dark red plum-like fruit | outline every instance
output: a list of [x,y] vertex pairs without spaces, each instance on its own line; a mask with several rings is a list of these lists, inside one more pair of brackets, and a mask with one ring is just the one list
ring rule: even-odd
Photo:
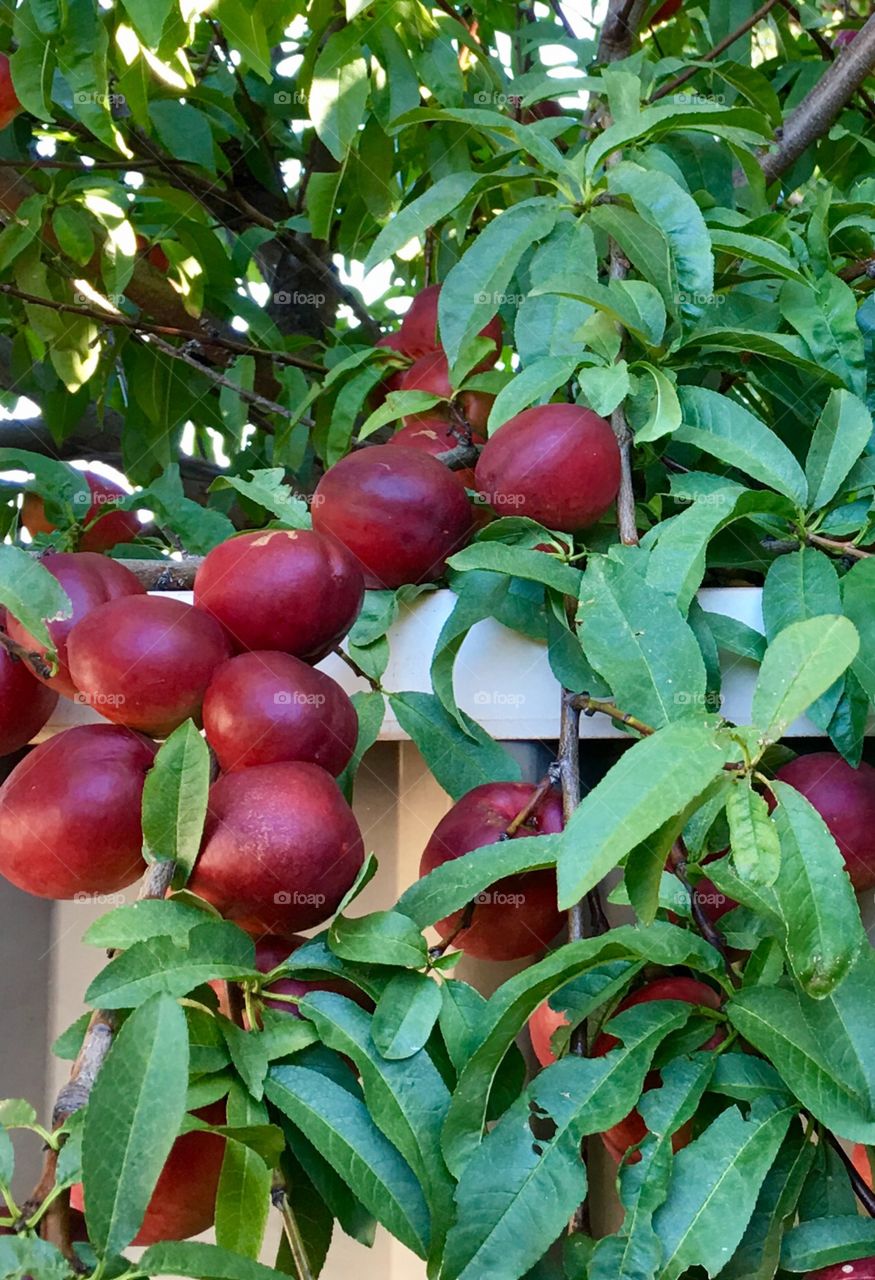
[[875,887],[875,768],[865,762],[855,769],[837,753],[826,751],[800,756],[777,771],[777,779],[792,786],[804,796],[820,814],[842,853],[853,885],[857,892]]
[[[412,358],[417,359],[439,349],[440,343],[438,332],[438,302],[442,285],[437,283],[427,286],[416,295],[403,319],[399,332],[399,349]],[[476,367],[476,371],[484,371],[494,366],[500,354],[502,343],[502,327],[500,318],[496,314],[480,332],[479,337],[487,338],[493,343],[494,349],[484,357]]]
[[0,873],[16,886],[36,896],[57,899],[113,893],[134,882],[145,870],[142,855],[141,800],[145,776],[153,761],[156,745],[137,733],[115,725],[87,725],[64,730],[36,747],[15,768],[0,789]]
[[[420,358],[403,373],[400,383],[401,390],[426,392],[448,402],[453,398],[446,357],[442,351],[434,351]],[[485,431],[495,396],[482,391],[462,390],[455,398],[455,402],[466,423],[475,431]],[[449,415],[449,407],[445,411],[438,405],[420,414],[407,415],[404,419],[405,425],[419,425],[438,414]]]
[[444,574],[446,558],[467,544],[472,532],[472,508],[460,483],[448,469],[424,452],[401,445],[370,446],[343,458],[326,472],[316,489],[313,501],[313,522],[318,531],[334,538],[351,552],[362,567],[368,588],[395,588],[405,584],[432,581]]
[[[135,1246],[151,1245],[167,1240],[184,1240],[208,1230],[214,1223],[216,1198],[226,1142],[222,1135],[193,1129],[176,1139],[154,1189],[142,1224],[133,1242]],[[217,1102],[192,1113],[207,1123],[217,1125],[225,1124],[225,1103]],[[71,1188],[71,1204],[74,1210],[84,1210],[84,1191],[81,1183]]]
[[[84,476],[92,495],[92,503],[81,522],[87,525],[101,516],[100,520],[80,536],[77,550],[84,552],[103,552],[119,544],[133,541],[139,535],[140,523],[134,511],[111,510],[129,494],[117,484],[94,472],[84,471]],[[28,491],[24,497],[21,514],[22,523],[31,535],[52,533],[56,528],[47,520],[43,499],[37,494]]]
[[16,751],[27,744],[35,734],[41,730],[49,719],[57,703],[58,694],[36,679],[25,662],[0,647],[0,757]]
[[[124,597],[145,595],[145,589],[135,576],[119,562],[92,552],[50,554],[41,559],[41,563],[58,581],[71,601],[73,614],[68,618],[48,622],[47,627],[57,653],[58,670],[54,676],[46,677],[43,682],[50,688],[68,697],[74,697],[77,691],[69,670],[67,655],[67,640],[73,627],[99,606]],[[45,656],[46,648],[20,623],[10,616],[8,628],[10,637],[29,651]]]
[[[714,1009],[720,1008],[721,999],[718,993],[704,982],[684,976],[671,976],[650,982],[623,1000],[614,1012],[619,1013],[643,1003],[659,1000],[673,1000]],[[643,1140],[647,1132],[646,1125],[636,1108],[622,1120],[600,1135],[608,1152],[619,1162],[631,1148]],[[621,1042],[608,1032],[602,1032],[596,1039],[592,1049],[592,1057],[604,1056]],[[692,1138],[692,1130],[687,1123],[673,1135],[672,1144],[675,1151],[689,1144]],[[700,1046],[704,1050],[713,1049],[725,1039],[725,1031],[721,1026]],[[659,1072],[650,1072],[645,1081],[645,1090],[658,1087]],[[633,1162],[641,1158],[637,1152],[630,1158]]]
[[349,762],[356,744],[358,724],[355,708],[344,690],[330,677],[292,656],[278,651],[262,651],[237,655],[218,668],[208,688],[203,705],[203,721],[206,735],[224,772],[283,761],[305,761],[320,765],[333,775],[339,774]]
[[875,1256],[839,1263],[807,1273],[806,1280],[875,1280]]
[[279,650],[313,663],[318,662],[344,638],[357,618],[363,600],[364,580],[358,563],[339,542],[308,530],[270,530],[248,533],[222,543],[210,552],[197,572],[194,590],[195,605],[212,615],[227,629],[237,650]]
[[22,105],[14,88],[9,59],[5,53],[0,53],[0,129],[6,128],[22,109]]
[[[565,921],[558,909],[555,872],[545,869],[504,877],[476,899],[470,924],[454,938],[454,945],[474,957],[495,960],[514,960],[544,950],[557,935]],[[510,825],[532,800],[536,789],[533,784],[505,782],[480,785],[460,798],[436,827],[421,857],[420,876],[472,850],[502,841]],[[536,805],[527,819],[511,834],[511,839],[559,832],[562,828],[562,805],[559,793],[551,789]],[[438,922],[435,927],[442,938],[452,937],[464,919],[464,912],[458,912]]]
[[588,409],[569,404],[553,404],[527,409],[504,423],[491,437],[481,454],[476,468],[477,488],[499,515],[527,516],[552,529],[571,533],[596,523],[610,508],[617,495],[620,477],[620,453],[610,424]]
[[[389,392],[401,390],[401,382],[404,372],[404,368],[393,368],[371,394],[369,398],[369,406],[371,410],[378,408],[385,400]],[[377,347],[389,349],[399,354],[404,354],[400,345],[400,334],[395,333],[381,336],[374,345]]]
[[678,13],[681,9],[683,5],[683,0],[666,0],[656,12],[651,20],[652,24],[661,23],[667,21]]
[[322,923],[334,912],[362,866],[364,854],[360,828],[333,777],[314,764],[297,762],[263,765],[224,775],[212,786],[202,848],[188,888],[213,904],[223,915],[258,937],[271,933],[287,937]]
[[68,638],[68,655],[71,674],[80,698],[110,721],[164,737],[190,717],[199,718],[204,695],[215,670],[233,651],[221,626],[205,612],[172,598],[144,595],[114,600],[95,609],[74,627]]

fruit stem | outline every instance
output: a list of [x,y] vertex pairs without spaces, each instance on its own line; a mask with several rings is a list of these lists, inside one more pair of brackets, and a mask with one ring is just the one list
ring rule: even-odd
[[574,695],[570,695],[577,711],[589,716],[599,713],[607,715],[617,722],[628,726],[644,736],[651,736],[656,730],[630,713],[624,712],[615,705],[609,702],[592,698],[587,692]]
[[742,984],[730,962],[726,942],[723,936],[708,918],[699,899],[697,891],[687,876],[687,851],[683,839],[680,835],[673,844],[668,861],[670,869],[689,894],[693,921],[699,933],[722,957],[726,972],[732,985],[737,988]]
[[508,837],[513,837],[521,827],[526,823],[553,785],[553,779],[552,774],[548,772],[538,784],[527,803],[517,814],[507,826],[504,834]]
[[827,1141],[834,1149],[839,1156],[848,1174],[855,1195],[870,1217],[875,1217],[875,1193],[866,1183],[855,1167],[851,1159],[842,1146],[838,1138],[830,1130],[824,1130],[824,1135]]
[[852,543],[848,543],[832,539],[813,533],[808,533],[806,539],[808,544],[840,555],[858,559],[872,558],[873,553],[856,546]]
[[373,692],[384,693],[385,691],[380,681],[371,676],[346,652],[338,646],[333,651],[358,677],[366,681]]

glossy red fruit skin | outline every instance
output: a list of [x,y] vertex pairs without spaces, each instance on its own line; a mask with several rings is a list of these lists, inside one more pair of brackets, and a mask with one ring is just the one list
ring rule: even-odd
[[296,762],[259,766],[225,775],[212,785],[202,848],[188,887],[257,938],[267,934],[289,937],[320,924],[332,914],[353,882],[364,858],[362,836],[355,818],[331,775],[314,764]]
[[548,1001],[544,1001],[535,1011],[529,1020],[528,1027],[531,1043],[536,1059],[543,1068],[550,1065],[557,1060],[550,1043],[553,1035],[560,1027],[570,1025],[564,1012],[553,1010]]
[[[404,369],[395,367],[374,390],[369,397],[369,406],[372,411],[384,403],[389,392],[400,390]],[[392,333],[383,336],[375,342],[374,346],[392,350],[403,355],[404,353],[400,345],[400,334]]]
[[847,869],[856,892],[875,887],[875,768],[863,762],[856,770],[836,753],[827,751],[800,756],[777,771],[777,778],[797,789],[820,814],[844,856]]
[[[135,512],[117,511],[103,517],[80,537],[77,550],[84,552],[104,552],[119,544],[133,541],[139,534],[140,524]],[[128,496],[125,490],[113,482],[96,473],[85,471],[84,475],[93,499],[82,523],[87,524],[123,498]],[[42,498],[32,493],[26,493],[21,512],[22,523],[32,537],[39,533],[52,533],[56,527],[47,520]]]
[[57,703],[58,694],[36,679],[27,665],[11,655],[4,649],[0,649],[0,756],[5,756],[25,746],[44,726],[51,716]]
[[654,24],[667,21],[682,9],[683,0],[665,0],[665,2],[657,11],[654,15],[651,21]]
[[351,758],[357,740],[358,722],[354,705],[341,687],[328,676],[296,658],[277,650],[235,655],[216,670],[203,703],[203,722],[209,744],[213,747],[223,772],[286,761],[305,761],[319,765],[335,776],[342,772]]
[[[138,1234],[132,1243],[136,1246],[147,1246],[166,1240],[183,1240],[202,1233],[213,1225],[215,1218],[215,1204],[226,1141],[221,1135],[193,1130],[176,1138],[155,1187]],[[192,1113],[207,1123],[218,1125],[225,1124],[225,1103],[217,1102]],[[71,1205],[75,1211],[84,1209],[83,1187],[80,1182],[71,1189]]]
[[466,545],[472,533],[472,508],[459,482],[445,466],[419,450],[393,445],[372,446],[347,455],[326,472],[316,489],[313,500],[313,523],[318,532],[332,537],[349,550],[361,566],[367,587],[381,589],[436,580],[444,574],[446,558]]
[[65,730],[37,746],[15,768],[0,789],[0,873],[19,888],[40,897],[63,899],[116,892],[138,879],[146,868],[142,858],[141,801],[144,777],[151,766],[156,748],[148,739],[117,725],[86,725]]
[[[400,349],[415,360],[440,348],[438,333],[438,306],[441,284],[428,285],[416,295],[402,321],[398,336]],[[494,366],[500,355],[503,337],[500,317],[496,314],[480,332],[479,336],[490,339],[495,349],[484,357],[476,367],[476,371],[484,371]]]
[[73,628],[68,638],[68,655],[72,679],[79,692],[78,697],[110,720],[163,738],[190,717],[199,718],[205,692],[217,667],[231,655],[231,644],[220,625],[210,615],[173,598],[144,595],[114,600],[95,609]]
[[305,530],[272,530],[244,534],[224,542],[209,553],[197,573],[194,588],[195,604],[222,623],[237,650],[280,650],[314,664],[321,660],[344,638],[357,618],[364,595],[364,581],[360,567],[344,547],[317,532]]
[[[479,959],[514,960],[544,950],[562,928],[564,920],[558,909],[555,872],[540,870],[504,878],[495,884],[476,902],[471,925],[454,939],[454,946]],[[508,826],[528,804],[535,790],[533,783],[486,783],[465,794],[447,813],[432,833],[421,858],[420,876],[472,850],[500,841]],[[510,838],[516,838],[562,831],[562,807],[560,794],[551,790],[537,805],[532,815]],[[451,936],[462,922],[463,912],[458,912],[438,922],[435,927],[442,939]]]
[[[401,390],[418,390],[440,397],[447,402],[453,397],[446,357],[440,349],[421,357],[403,373],[400,383]],[[485,431],[491,409],[495,400],[495,395],[478,391],[461,391],[455,399],[464,418],[474,431]],[[405,426],[419,425],[437,415],[449,416],[449,406],[437,406],[420,414],[407,415],[404,419]]]
[[[391,445],[413,448],[434,456],[448,452],[456,447],[461,443],[457,428],[447,419],[437,414],[417,415],[416,420],[401,428],[387,443]],[[476,488],[475,474],[473,468],[464,468],[451,472],[466,490]],[[472,433],[472,444],[481,447],[486,443],[485,437],[476,433]]]
[[[133,574],[119,562],[93,552],[52,553],[42,558],[41,563],[58,581],[69,597],[73,608],[71,617],[46,624],[58,655],[58,670],[56,674],[42,680],[48,687],[67,697],[74,698],[77,691],[67,662],[67,640],[73,627],[93,610],[111,600],[146,594],[145,589]],[[10,618],[8,628],[11,638],[29,650],[44,655],[45,647],[14,618]]]
[[808,1273],[804,1280],[875,1280],[875,1256],[867,1258],[854,1260],[836,1264]]
[[872,1171],[866,1146],[858,1143],[854,1145],[852,1152],[852,1162],[855,1169],[867,1186],[871,1189],[873,1184]]
[[836,49],[842,49],[848,47],[856,38],[859,33],[859,29],[851,28],[843,28],[838,31],[833,40],[833,47]]
[[0,129],[6,128],[22,109],[21,103],[13,86],[9,57],[4,53],[0,53]]
[[[658,1000],[678,1000],[715,1009],[720,1007],[720,996],[707,984],[685,976],[671,976],[650,982],[623,1000],[614,1012],[619,1013],[640,1004]],[[618,1163],[629,1149],[642,1141],[648,1131],[639,1112],[635,1109],[622,1120],[600,1135],[607,1150]],[[621,1042],[609,1033],[603,1032],[596,1038],[590,1055],[595,1057],[604,1056]],[[686,1124],[672,1137],[672,1147],[676,1151],[689,1144],[692,1137],[691,1129]],[[723,1028],[719,1027],[700,1048],[704,1050],[715,1048],[726,1037]],[[645,1090],[659,1085],[659,1072],[650,1072],[645,1081]],[[634,1152],[629,1162],[637,1162],[641,1154]]]
[[527,409],[506,422],[491,436],[475,467],[478,489],[499,515],[527,516],[552,529],[572,533],[596,523],[611,507],[616,497],[620,478],[620,453],[610,424],[589,410],[574,405],[555,404]]

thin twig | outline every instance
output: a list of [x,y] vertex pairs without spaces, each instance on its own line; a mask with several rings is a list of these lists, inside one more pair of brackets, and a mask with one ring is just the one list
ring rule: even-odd
[[281,1173],[274,1174],[274,1182],[271,1195],[272,1202],[279,1210],[282,1217],[284,1233],[290,1249],[296,1270],[298,1280],[314,1280],[304,1242],[293,1210],[289,1202]]
[[295,413],[256,392],[247,390],[190,355],[183,348],[175,347],[156,335],[149,335],[149,344],[162,351],[171,358],[178,360],[197,370],[218,386],[222,386],[235,392],[242,401],[258,408],[265,412],[279,415],[291,421],[305,420]]
[[687,875],[687,851],[683,838],[679,836],[673,845],[669,857],[669,868],[689,894],[693,921],[699,933],[721,956],[728,976],[733,985],[737,987],[741,985],[740,980],[732,967],[725,939],[722,934],[708,917],[699,898],[696,888],[691,883]]
[[607,701],[592,698],[587,692],[570,696],[577,710],[589,716],[599,713],[607,715],[618,723],[625,725],[644,736],[649,736],[656,732],[654,727],[645,723],[630,713],[623,711],[615,705]]
[[[611,414],[611,423],[620,453],[620,481],[617,499],[617,519],[620,542],[628,546],[637,546],[639,542],[632,472],[632,433],[628,424],[622,399]],[[629,264],[613,237],[610,241],[610,261],[609,272],[611,280],[622,281],[628,276]],[[625,331],[621,325],[617,325],[621,341],[617,359],[623,359],[625,352]],[[617,152],[607,160],[608,167],[617,162],[621,155]]]
[[35,673],[39,677],[45,679],[51,676],[53,670],[40,653],[29,650],[12,639],[5,630],[0,630],[0,646],[15,659],[21,662]]
[[289,353],[275,351],[236,341],[211,332],[157,324],[137,318],[133,318],[116,311],[106,311],[93,307],[55,300],[26,292],[8,283],[1,283],[0,288],[1,292],[30,304],[63,313],[73,314],[109,326],[126,328],[139,333],[169,337],[177,337],[195,341],[205,347],[219,347],[239,354],[256,356],[320,373],[326,372],[324,366]]
[[838,272],[839,277],[847,282],[852,282],[863,277],[875,280],[875,257],[870,257],[863,260],[848,264]]
[[829,538],[810,532],[806,537],[806,542],[811,545],[843,555],[858,559],[872,558],[873,553],[865,550],[852,544]]
[[515,816],[505,829],[505,836],[513,837],[532,815],[538,806],[554,785],[553,773],[548,772],[537,785],[526,804]]
[[[697,59],[697,62],[707,63],[715,60],[768,14],[780,0],[767,0],[764,4],[734,30]],[[689,68],[651,94],[650,102],[654,102],[673,93],[696,75],[701,68],[699,65]]]
[[560,0],[548,0],[549,7],[563,28],[566,35],[571,39],[577,39],[576,34],[573,27],[561,8]]
[[855,1195],[870,1217],[875,1217],[875,1193],[868,1185],[855,1167],[852,1160],[842,1146],[838,1138],[829,1130],[823,1130],[826,1140],[839,1156],[848,1174]]
[[383,688],[380,682],[371,676],[345,651],[338,645],[333,651],[335,655],[341,659],[353,672],[357,676],[366,681],[374,692],[384,692]]

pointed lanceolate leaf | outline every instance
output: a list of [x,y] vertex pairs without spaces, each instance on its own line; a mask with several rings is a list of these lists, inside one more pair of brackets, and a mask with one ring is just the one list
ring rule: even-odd
[[363,1103],[322,1073],[305,1067],[277,1064],[272,1068],[265,1087],[268,1097],[304,1134],[339,1173],[362,1202],[393,1235],[420,1257],[426,1256],[429,1234],[429,1215],[419,1184],[411,1168],[375,1125]]
[[573,815],[564,833],[558,861],[559,906],[567,909],[596,885],[623,857],[705,791],[731,758],[731,744],[717,735],[714,722],[690,717],[667,726],[657,733],[634,744],[585,798]]
[[54,647],[45,622],[71,617],[72,603],[57,579],[49,571],[22,548],[8,544],[0,546],[0,604],[27,629],[39,643],[45,646],[50,656],[54,655]]
[[166,1242],[150,1246],[144,1253],[138,1263],[138,1269],[151,1276],[180,1276],[196,1280],[276,1280],[276,1271],[230,1250],[205,1242],[185,1241],[181,1242]]
[[375,1045],[383,1056],[390,1060],[402,1060],[411,1056],[423,1048],[430,1035],[441,1009],[441,992],[438,984],[425,974],[417,972],[404,972],[391,979],[381,997],[374,1014],[371,1030]]
[[[216,1239],[219,1246],[246,1257],[257,1259],[262,1245],[269,1210],[272,1177],[270,1168],[262,1156],[244,1143],[232,1140],[226,1142],[216,1199]],[[229,1093],[227,1105],[227,1124],[233,1126],[265,1125],[268,1119],[267,1111],[263,1104],[255,1101],[235,1084]]]
[[148,862],[168,860],[177,863],[178,873],[174,881],[184,884],[193,868],[199,851],[206,813],[210,781],[210,757],[206,741],[189,719],[173,732],[162,745],[146,778],[143,793],[143,822],[144,856]]
[[851,622],[843,616],[826,615],[789,625],[770,644],[763,661],[753,697],[752,712],[754,723],[766,743],[778,741],[792,724],[842,675],[859,651],[859,635]]
[[107,1008],[130,1008],[142,1003],[158,991],[180,998],[200,984],[215,978],[234,979],[255,975],[255,948],[251,938],[230,922],[210,921],[192,930],[186,945],[177,946],[167,936],[136,944],[115,957],[93,981],[86,992],[87,1002]]
[[855,1270],[851,1265],[855,1260],[875,1256],[875,1223],[871,1219],[854,1214],[845,1216],[826,1216],[801,1222],[788,1233],[783,1243],[780,1258],[782,1269],[791,1272],[809,1272],[838,1264],[846,1264],[852,1268],[845,1273],[852,1279]]
[[774,888],[786,926],[786,950],[796,978],[810,996],[818,997],[829,994],[847,975],[866,940],[857,900],[845,867],[843,856],[820,814],[794,787],[776,780],[771,786],[778,801],[774,814],[774,825],[781,842],[782,855],[780,873]]
[[773,885],[779,873],[781,861],[781,845],[765,799],[753,789],[746,778],[734,782],[727,792],[726,807],[733,861],[740,877],[755,884],[767,886]]
[[805,465],[809,488],[809,503],[813,511],[819,511],[831,501],[866,446],[872,433],[872,417],[865,403],[857,396],[845,390],[832,390],[814,432]]
[[875,558],[858,561],[842,581],[842,595],[845,614],[857,628],[861,642],[860,650],[852,665],[852,670],[869,697],[870,701],[875,701]]
[[496,781],[517,781],[520,777],[519,765],[503,745],[492,739],[475,721],[460,712],[462,728],[434,695],[420,692],[405,692],[390,695],[389,701],[401,727],[416,744],[439,784],[456,800],[478,784]]
[[153,1191],[185,1114],[188,1079],[188,1038],[184,1013],[174,999],[159,993],[130,1015],[119,1032],[93,1087],[86,1114],[82,1154],[89,1239],[100,1255],[118,1254],[130,1244],[139,1229]]

